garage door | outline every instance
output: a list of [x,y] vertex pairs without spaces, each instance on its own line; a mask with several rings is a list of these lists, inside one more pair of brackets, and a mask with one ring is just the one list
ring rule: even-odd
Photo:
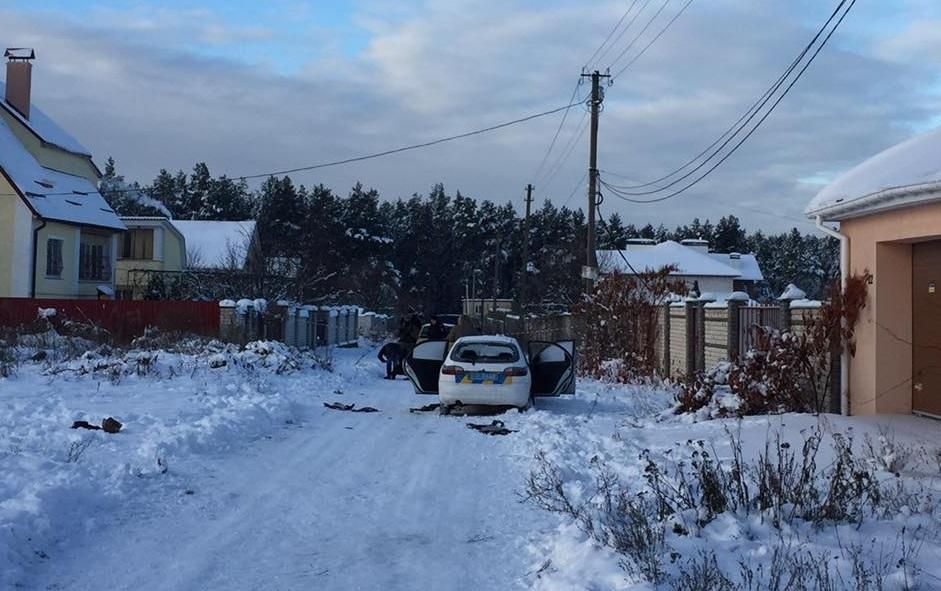
[[912,358],[913,362],[912,403],[914,411],[941,417],[941,240],[912,244],[912,333],[913,345]]

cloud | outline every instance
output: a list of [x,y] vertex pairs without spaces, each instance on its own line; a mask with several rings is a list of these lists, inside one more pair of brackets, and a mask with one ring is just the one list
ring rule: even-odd
[[[102,13],[84,22],[62,14],[0,10],[6,44],[36,46],[39,56],[34,71],[34,100],[91,148],[100,161],[112,154],[126,177],[148,181],[161,169],[190,169],[196,161],[206,161],[214,173],[238,176],[343,158],[463,132],[565,104],[584,64],[624,9],[622,2],[607,2],[588,12],[576,1],[509,4],[495,0],[435,0],[417,3],[360,2],[351,21],[369,34],[360,53],[337,52],[337,40],[328,33],[297,37],[275,34],[271,21],[236,26],[203,9],[199,20],[180,12],[150,8],[138,13]],[[715,174],[682,197],[660,206],[627,204],[607,195],[603,211],[619,211],[627,222],[674,224],[733,212],[754,228],[777,229],[791,225],[818,187],[807,180],[827,178],[903,138],[937,113],[937,96],[924,76],[926,65],[894,59],[876,42],[839,43],[843,29],[760,131]],[[778,75],[812,34],[807,24],[823,20],[825,7],[813,2],[796,16],[789,3],[697,2],[651,50],[608,89],[600,134],[600,167],[647,180],[679,166],[723,132]],[[520,190],[532,177],[558,124],[559,115],[427,150],[294,176],[301,184],[325,183],[343,194],[356,180],[375,187],[388,199],[426,191],[435,181],[472,196],[521,204]],[[564,202],[587,166],[586,146],[581,140],[550,184],[536,178],[537,195]],[[270,61],[248,60],[240,48],[247,43],[262,48]],[[564,146],[582,114],[574,110],[556,148]],[[274,61],[282,54],[301,65],[288,76]],[[584,202],[584,191],[576,191],[571,204]],[[843,26],[852,32],[854,13]]]

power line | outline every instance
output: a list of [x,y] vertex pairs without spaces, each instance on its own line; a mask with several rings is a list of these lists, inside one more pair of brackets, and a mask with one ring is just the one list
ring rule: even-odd
[[[564,126],[570,109],[566,109],[564,112],[558,127],[550,143],[548,148],[534,174],[533,175],[534,180],[537,180],[545,165],[553,149]],[[580,77],[576,83],[569,101],[570,105],[579,102],[577,99],[578,91],[582,81]]]
[[278,176],[324,168],[372,159],[403,152],[431,146],[486,133],[518,124],[566,110],[577,104],[571,102],[563,106],[510,121],[464,133],[445,137],[430,141],[401,147],[365,155],[329,162],[321,163],[284,170],[234,177],[242,180]]
[[543,184],[545,187],[549,187],[551,183],[567,161],[573,152],[578,143],[578,140],[583,136],[588,123],[587,111],[585,111],[573,135],[571,136],[567,145],[560,154],[560,155],[545,177]]
[[[486,133],[526,122],[566,110],[580,103],[576,102],[495,125],[429,141],[350,158],[277,171],[229,177],[236,180],[245,180],[278,176],[330,167],[367,160],[427,147]],[[145,187],[124,188],[108,191],[109,194],[116,194],[134,192],[146,193],[149,189]],[[34,193],[39,196],[81,196],[82,193],[70,192],[61,192]],[[15,196],[18,194],[12,193],[4,196]]]
[[624,12],[614,27],[609,33],[602,43],[595,51],[584,65],[584,70],[589,70],[592,61],[605,46],[633,9],[639,0],[634,0],[626,11]]
[[659,16],[670,2],[672,0],[664,0],[663,4],[660,7],[648,21],[646,25],[641,30],[633,39],[610,64],[609,68],[614,66],[621,58],[633,48],[634,44],[642,37],[653,23]]
[[666,24],[654,38],[643,47],[640,52],[629,61],[623,68],[613,75],[612,79],[618,77],[626,71],[632,65],[643,56],[650,47],[659,40],[662,36],[686,10],[692,2],[694,0],[688,0],[673,17]]
[[[770,108],[741,140],[734,145],[732,149],[705,172],[684,187],[663,196],[647,200],[639,200],[628,197],[631,193],[619,191],[617,187],[608,184],[601,180],[603,184],[617,196],[624,200],[635,203],[651,203],[664,201],[679,195],[701,181],[723,163],[743,145],[757,130],[770,115],[799,80],[826,45],[855,4],[857,0],[852,0],[824,39],[798,73],[796,77],[791,81],[784,91],[772,104]],[[843,0],[840,4],[842,6],[847,0]]]
[[582,173],[582,175],[571,192],[561,206],[563,208],[567,206],[578,190],[578,189],[582,187],[582,184],[585,180],[587,176],[587,171]]
[[[703,150],[681,166],[667,174],[651,181],[634,185],[614,185],[627,193],[631,189],[638,189],[658,184],[678,174],[696,162],[725,139],[729,139],[704,161],[703,165],[715,156],[736,135],[744,128],[747,124],[767,103],[773,95],[801,62],[842,8],[847,0],[842,0],[837,6],[825,23],[821,26],[812,39],[808,42],[800,53],[791,63],[785,71],[731,126],[712,143]],[[661,191],[673,185],[668,185],[664,187],[660,187],[655,191]],[[604,171],[614,176],[621,176],[608,171]],[[648,193],[635,193],[639,194],[650,194]]]
[[644,0],[643,4],[627,24],[621,31],[613,41],[598,58],[598,62],[602,61],[608,53],[632,27],[641,14],[645,11],[651,0]]

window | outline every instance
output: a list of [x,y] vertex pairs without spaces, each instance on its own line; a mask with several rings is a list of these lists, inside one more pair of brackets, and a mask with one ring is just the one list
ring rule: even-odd
[[153,260],[154,234],[153,229],[129,229],[122,237],[122,242],[121,257],[126,259],[147,260]]
[[61,277],[63,269],[63,260],[62,253],[63,239],[51,238],[47,240],[46,255],[46,275],[49,277]]
[[86,243],[80,243],[79,280],[86,280],[110,281],[111,274],[110,265],[110,258],[104,245],[102,244]]
[[470,342],[458,345],[455,350],[451,355],[451,359],[455,361],[475,363],[492,362],[505,362],[509,363],[518,361],[520,357],[517,348],[513,345],[508,343],[488,342]]

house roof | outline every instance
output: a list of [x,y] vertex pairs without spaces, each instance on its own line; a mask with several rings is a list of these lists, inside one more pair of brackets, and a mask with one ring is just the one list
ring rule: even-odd
[[708,256],[739,271],[740,275],[737,279],[753,281],[762,281],[764,278],[755,254],[738,254],[739,258],[735,259],[731,253],[713,253],[709,252]]
[[672,241],[666,241],[652,246],[619,251],[624,255],[623,259],[616,250],[598,251],[599,260],[603,260],[611,269],[626,273],[633,273],[624,258],[639,272],[647,270],[656,270],[669,265],[675,265],[679,269],[670,275],[693,276],[708,276],[738,278],[742,276],[742,271],[706,253]]
[[76,139],[57,124],[40,109],[34,103],[30,105],[30,116],[28,120],[23,116],[5,100],[5,83],[0,81],[0,106],[13,116],[43,141],[64,150],[81,155],[91,157],[91,152]]
[[[234,262],[241,267],[247,262],[249,251],[256,224],[254,220],[240,221],[201,221],[173,220],[169,222],[176,227],[184,237],[187,250],[187,262],[189,266],[206,268],[225,267]],[[231,260],[231,255],[236,256],[235,261]]]
[[65,173],[42,166],[18,139],[5,120],[0,117],[0,171],[17,190],[34,213],[43,219],[75,224],[89,225],[124,231],[125,226],[100,194],[94,184],[84,177]]
[[806,207],[805,212],[810,217],[820,216],[825,219],[838,220],[941,199],[941,127],[894,146],[868,159],[840,176],[820,192]]

